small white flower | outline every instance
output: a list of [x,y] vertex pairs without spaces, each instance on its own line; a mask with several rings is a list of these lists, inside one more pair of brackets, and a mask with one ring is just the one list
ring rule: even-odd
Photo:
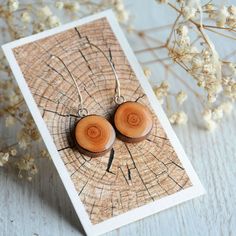
[[28,176],[27,179],[28,181],[32,181],[32,176]]
[[212,131],[216,129],[217,125],[217,123],[216,122],[212,120],[208,120],[206,123],[206,128],[210,131]]
[[202,72],[207,74],[211,74],[215,73],[215,69],[213,65],[211,64],[207,64],[203,65],[203,67]]
[[170,123],[172,124],[176,123],[177,117],[178,116],[177,113],[175,113],[171,114],[171,116],[169,118]]
[[20,139],[18,143],[20,148],[24,150],[27,148],[28,144],[26,140],[22,138],[21,141]]
[[50,16],[49,16],[47,20],[47,22],[50,28],[56,27],[60,25],[61,23],[58,17],[54,15]]
[[65,4],[61,1],[57,1],[55,5],[57,9],[61,9],[59,10],[63,9],[64,5]]
[[226,24],[231,27],[233,28],[236,27],[236,15],[231,15],[228,17],[227,18]]
[[23,12],[21,15],[21,21],[24,23],[29,23],[31,20],[31,18],[28,12]]
[[187,99],[187,95],[184,91],[180,91],[177,95],[176,98],[178,103],[181,104]]
[[126,23],[128,21],[129,17],[129,13],[127,11],[123,10],[124,11],[117,11],[117,15],[118,21],[122,23]]
[[217,13],[216,23],[218,27],[223,27],[225,25],[226,21],[227,18],[229,13],[228,12],[226,7],[224,6],[220,8]]
[[228,12],[232,15],[236,15],[236,6],[232,5],[228,7]]
[[116,10],[121,11],[125,10],[124,9],[124,5],[122,1],[117,1],[115,4],[115,6]]
[[223,118],[223,109],[219,106],[220,107],[215,108],[212,113],[212,116],[214,120],[219,120]]
[[233,105],[232,102],[228,101],[224,101],[226,102],[223,102],[220,106],[222,109],[224,113],[229,114],[231,113],[233,109]]
[[24,132],[23,128],[22,130],[21,130],[17,133],[17,137],[19,148],[23,149],[24,150],[26,149],[30,141],[29,139]]
[[188,117],[186,113],[182,111],[178,112],[176,112],[172,114],[169,118],[170,123],[172,124],[176,124],[178,125],[182,124],[186,124],[188,120]]
[[229,63],[228,66],[230,70],[233,75],[236,75],[236,64],[234,63]]
[[149,78],[151,75],[151,70],[148,68],[144,68],[143,71],[146,77]]
[[221,92],[223,88],[221,82],[222,81],[213,80],[215,81],[208,81],[210,82],[206,84],[208,85],[206,86],[208,90],[209,94],[214,94],[215,97],[217,97],[215,96]]
[[44,6],[44,7],[39,8],[37,12],[39,18],[43,20],[44,20],[50,16],[52,15],[52,11],[51,10],[48,6]]
[[202,58],[198,55],[197,55],[193,57],[192,60],[192,65],[193,69],[197,68],[197,69],[203,66],[203,62]]
[[206,111],[205,109],[203,113],[202,116],[203,114],[203,119],[206,121],[208,121],[212,119],[212,111],[210,109],[206,109]]
[[40,154],[42,158],[45,158],[50,159],[50,156],[47,150],[45,149],[44,149],[40,151]]
[[183,9],[183,16],[184,16],[186,20],[188,20],[195,17],[197,10],[198,9],[189,6],[185,6]]
[[217,98],[216,94],[208,94],[207,98],[210,103],[214,103],[215,102]]
[[181,36],[187,36],[188,34],[188,27],[184,25],[179,25],[177,29],[176,30],[177,34]]
[[12,156],[16,156],[17,152],[18,151],[14,148],[10,149],[10,155]]
[[7,8],[10,12],[14,12],[15,11],[19,8],[19,4],[18,0],[8,0],[7,3]]
[[213,4],[209,3],[208,4],[207,3],[205,7],[206,11],[213,11],[214,9],[214,8]]
[[70,3],[66,3],[64,4],[64,8],[65,8],[72,11],[72,12],[76,12],[79,11],[80,7],[80,4],[77,2],[74,2]]
[[15,119],[14,117],[10,116],[8,116],[5,121],[5,125],[6,127],[10,127],[14,125],[16,120]]
[[[183,48],[185,47],[189,47],[190,45],[190,41],[191,41],[189,36],[180,36],[177,40],[178,45]],[[188,55],[187,52],[186,55]]]
[[163,98],[167,96],[169,88],[169,83],[167,81],[163,81],[160,85],[161,86],[157,86],[155,89],[155,93],[157,98],[160,102],[162,101],[163,103]]
[[0,166],[2,166],[8,162],[9,158],[9,153],[0,152]]
[[46,27],[44,23],[40,23],[36,24],[34,28],[34,32],[38,33],[39,32],[43,31],[47,28]]

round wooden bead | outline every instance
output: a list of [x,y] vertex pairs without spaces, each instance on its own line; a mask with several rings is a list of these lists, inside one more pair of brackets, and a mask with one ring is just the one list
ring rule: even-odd
[[92,157],[96,157],[101,156],[108,152],[112,147],[116,136],[115,131],[113,127],[104,117],[96,115],[88,115],[77,122],[74,132],[75,139],[79,152],[88,156]]
[[129,101],[123,103],[119,105],[114,115],[114,124],[116,128],[117,132],[117,135],[122,141],[129,142],[133,143],[141,141],[147,138],[148,135],[151,131],[153,125],[152,116],[151,112],[143,105],[137,102],[133,102]]

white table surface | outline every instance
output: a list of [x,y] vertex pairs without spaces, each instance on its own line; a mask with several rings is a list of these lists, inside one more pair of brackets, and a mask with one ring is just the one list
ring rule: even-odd
[[[198,235],[204,236],[209,235],[213,236],[222,235],[236,235],[236,140],[235,136],[236,126],[235,122],[236,116],[235,112],[230,116],[225,118],[217,130],[213,133],[206,132],[202,127],[200,119],[200,109],[196,100],[190,96],[189,100],[182,108],[190,115],[189,122],[186,126],[174,127],[175,130],[192,164],[200,178],[208,194],[131,224],[106,234],[108,236],[121,236],[125,235],[134,236],[152,236],[156,235],[175,236],[189,235],[193,236]],[[40,166],[40,172],[31,182],[19,180],[13,171],[5,171],[0,168],[0,235],[5,236],[68,236],[83,235],[82,228],[66,193],[59,177],[52,163],[47,160],[42,160]],[[166,7],[160,6],[156,7],[153,1],[129,1],[127,4],[131,12],[136,12],[136,18],[134,24],[141,28],[148,28],[156,24],[164,24],[173,18],[173,11],[165,11]],[[229,43],[221,44],[220,50],[230,52],[235,47],[235,43]],[[6,129],[4,132],[1,123],[0,135],[5,137],[9,136]],[[158,69],[157,72],[153,73],[152,80],[158,75]],[[133,48],[136,49],[135,43],[131,39]]]

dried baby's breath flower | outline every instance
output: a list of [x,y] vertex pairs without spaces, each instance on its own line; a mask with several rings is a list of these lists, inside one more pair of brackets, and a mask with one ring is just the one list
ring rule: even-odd
[[218,106],[220,107],[216,107],[213,111],[212,114],[212,118],[217,121],[218,120],[222,119],[223,117],[223,110],[221,106]]
[[56,8],[61,10],[61,8],[62,10],[64,6],[64,2],[60,1],[57,1],[55,4]]
[[122,0],[116,0],[114,3],[115,9],[118,11],[124,11],[125,9],[124,4]]
[[126,11],[117,11],[117,17],[119,22],[124,23],[128,21],[129,17],[129,13]]
[[187,95],[184,91],[180,91],[176,96],[176,99],[179,104],[182,104],[185,100],[186,102],[187,96]]
[[39,19],[44,20],[46,19],[53,14],[51,10],[48,6],[46,6],[39,8],[39,10],[37,12],[37,16],[38,14]]
[[24,131],[23,129],[17,133],[17,137],[19,148],[20,148],[24,150],[27,148],[30,143],[31,140],[30,139]]
[[44,149],[40,151],[40,156],[43,158],[51,159],[49,158],[51,158],[47,150],[45,149]]
[[9,160],[9,153],[5,152],[7,153],[1,152],[0,153],[0,166],[2,166],[6,164]]
[[9,12],[13,12],[17,10],[19,8],[19,4],[18,0],[8,0],[7,3],[7,9]]
[[11,156],[16,156],[17,154],[17,150],[15,148],[11,148],[9,153],[10,153]]
[[149,78],[151,75],[151,70],[149,68],[145,67],[143,70],[144,73],[147,78]]
[[203,119],[206,121],[208,121],[212,119],[212,111],[210,109],[206,109],[206,111],[205,109],[203,113],[202,116],[203,114]]
[[227,17],[227,19],[226,23],[229,27],[234,28],[236,27],[236,16],[235,15],[231,15]]
[[14,125],[16,121],[14,117],[10,115],[6,117],[8,118],[5,119],[5,126],[8,127],[13,126]]
[[167,96],[169,88],[169,83],[167,81],[163,81],[161,84],[154,89],[155,91],[156,96],[159,101],[162,105],[163,102],[163,99]]
[[206,123],[206,128],[210,131],[214,131],[216,129],[217,125],[217,123],[216,122],[212,120],[208,120]]
[[208,102],[210,103],[214,103],[216,101],[217,97],[217,95],[213,93],[209,93],[207,97]]
[[127,10],[125,9],[124,5],[123,0],[115,0],[114,3],[114,10],[115,10],[118,21],[122,23],[126,23],[127,22],[129,18],[129,14]]
[[232,102],[228,101],[224,101],[226,102],[223,102],[220,106],[224,113],[229,114],[231,113],[233,109],[233,105]]
[[177,34],[181,36],[185,36],[183,37],[187,36],[189,31],[187,26],[182,24],[181,24],[177,27],[176,32]]
[[61,23],[58,17],[54,15],[50,16],[49,16],[47,20],[47,23],[50,28],[56,27],[60,25]]
[[24,23],[30,23],[31,19],[31,18],[28,12],[23,12],[21,15],[21,21]]
[[34,30],[33,32],[36,33],[44,31],[46,29],[46,25],[43,23],[37,23],[36,25],[35,23]]
[[80,4],[77,2],[71,2],[69,3],[64,3],[64,8],[69,10],[73,12],[76,12],[80,10]]
[[27,176],[27,178],[34,176],[38,171],[37,167],[35,163],[35,159],[31,156],[28,154],[26,154],[23,158],[18,161],[17,164],[16,164],[19,171],[19,174],[20,178],[23,177],[22,173],[25,172]]
[[214,5],[210,3],[209,3],[205,5],[204,9],[207,11],[213,11],[214,9]]
[[197,9],[191,6],[185,6],[183,9],[183,16],[184,16],[186,20],[188,20],[195,17],[196,13],[197,13]]
[[216,25],[219,27],[224,27],[225,24],[229,13],[228,12],[226,7],[224,6],[220,8],[217,13],[216,21]]
[[186,113],[182,111],[178,112],[176,112],[172,114],[171,115],[169,118],[169,120],[171,124],[175,124],[179,125],[182,124],[186,124],[188,120],[188,117]]

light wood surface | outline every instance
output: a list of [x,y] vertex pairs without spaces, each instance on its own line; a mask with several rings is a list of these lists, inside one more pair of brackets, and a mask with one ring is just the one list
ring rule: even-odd
[[[236,114],[226,118],[217,130],[212,134],[205,131],[199,121],[200,115],[200,107],[194,98],[190,97],[190,101],[184,105],[184,109],[191,117],[189,123],[183,127],[175,127],[175,131],[192,163],[203,184],[207,191],[207,195],[187,202],[183,204],[124,227],[106,234],[108,236],[121,236],[125,235],[136,236],[153,236],[160,235],[171,236],[196,235],[205,236],[236,235],[236,229],[236,143],[235,134],[236,130],[235,125]],[[12,172],[8,172],[0,171],[0,235],[6,236],[10,235],[23,236],[49,236],[82,235],[82,231],[67,195],[53,165],[44,160],[40,167],[41,171],[32,182],[23,181],[18,179]],[[145,4],[140,0],[128,6],[132,11],[143,12],[145,20],[140,20],[136,22],[142,28],[150,26],[154,20],[165,24],[167,19],[171,19],[171,15],[164,12],[164,8],[160,7],[158,15],[152,4]],[[229,44],[221,44],[221,50],[230,52],[234,46]],[[9,134],[3,129],[1,123],[1,136],[8,137],[15,134]],[[153,78],[160,76],[159,74],[154,74]],[[134,48],[136,44],[131,44]],[[173,102],[172,106],[177,105]]]

